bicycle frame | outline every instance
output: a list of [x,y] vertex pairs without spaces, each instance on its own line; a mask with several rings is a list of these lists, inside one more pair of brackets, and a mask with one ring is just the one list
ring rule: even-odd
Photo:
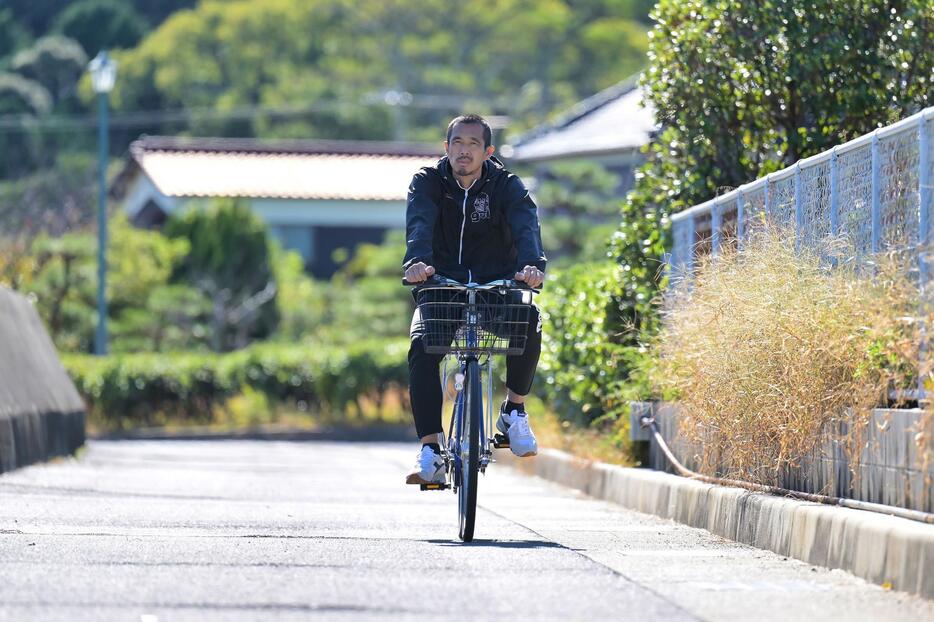
[[[466,542],[472,541],[476,514],[477,478],[493,461],[492,448],[509,447],[493,433],[493,414],[494,354],[521,354],[525,347],[533,290],[513,280],[500,280],[484,284],[462,283],[441,277],[435,277],[426,283],[417,285],[414,291],[424,332],[426,352],[451,356],[459,363],[454,380],[456,394],[447,433],[442,430],[440,442],[448,483],[425,486],[422,490],[439,490],[450,488],[458,497],[461,539]],[[512,291],[525,290],[519,302],[511,299]],[[447,374],[442,370],[442,386],[447,387]],[[450,290],[456,294],[450,297],[436,290]],[[483,390],[484,373],[486,377],[486,397]]]
[[[535,290],[525,287],[523,283],[506,279],[493,281],[485,284],[469,283],[465,284],[443,277],[436,276],[426,282],[417,285],[418,291],[440,289],[463,292],[466,296],[465,314],[463,326],[465,333],[459,341],[464,350],[454,348],[446,355],[457,360],[459,369],[455,379],[456,394],[454,407],[446,434],[442,434],[441,445],[446,451],[445,459],[454,461],[455,475],[459,475],[460,464],[454,446],[455,439],[462,438],[462,428],[464,400],[464,380],[470,360],[478,361],[481,378],[486,375],[486,390],[484,412],[480,427],[480,467],[483,473],[492,460],[493,417],[494,413],[493,396],[494,373],[493,352],[484,349],[478,337],[481,327],[481,318],[478,309],[478,292],[517,291],[529,292],[527,300],[523,298],[523,304],[531,304],[531,295]],[[448,380],[442,376],[442,385]],[[456,476],[453,481],[458,481]]]
[[[493,428],[493,356],[490,352],[480,355],[472,353],[457,352],[452,354],[458,362],[459,370],[455,376],[455,389],[457,394],[448,429],[447,438],[443,439],[442,445],[446,450],[445,460],[453,460],[454,473],[452,490],[456,493],[461,469],[460,451],[454,444],[464,437],[463,423],[465,402],[464,381],[467,375],[468,362],[475,360],[479,364],[481,383],[486,375],[486,398],[484,406],[484,415],[480,423],[480,472],[485,473],[486,468],[492,461],[491,437],[490,432]],[[477,291],[488,290],[505,285],[508,281],[502,281],[480,286],[469,284],[464,286],[467,294],[467,310],[465,327],[467,332],[466,341],[469,350],[477,347],[477,334],[480,324],[476,298]],[[447,379],[442,378],[442,384]]]
[[[442,440],[441,445],[448,455],[444,456],[446,460],[453,456],[456,470],[460,468],[459,452],[455,451],[455,445],[456,439],[463,438],[463,427],[465,399],[464,388],[464,379],[466,375],[469,356],[458,357],[458,367],[455,377],[455,386],[456,396],[449,423],[447,433],[442,433]],[[485,378],[486,391],[484,409],[484,415],[480,425],[480,470],[484,473],[487,466],[494,461],[492,457],[492,437],[494,409],[493,402],[493,374],[494,368],[492,356],[487,356],[483,362],[478,361],[481,380]],[[447,381],[446,374],[442,371],[442,385]]]

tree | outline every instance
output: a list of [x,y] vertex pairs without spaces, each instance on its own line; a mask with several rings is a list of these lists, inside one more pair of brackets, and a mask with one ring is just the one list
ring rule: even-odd
[[96,241],[92,234],[76,233],[53,238],[44,235],[34,240],[30,247],[33,262],[28,266],[31,270],[20,283],[20,290],[35,299],[38,310],[57,348],[62,351],[87,352],[91,350],[96,320],[95,294],[96,290]]
[[52,21],[58,13],[70,4],[74,0],[4,0],[4,4],[11,12],[16,19],[26,27],[33,36],[40,36],[48,32]]
[[30,171],[42,160],[41,137],[38,131],[28,120],[48,112],[52,106],[52,100],[47,90],[40,84],[16,74],[8,73],[0,73],[0,115],[8,114],[20,116],[24,121],[22,126],[18,131],[0,132],[0,177],[15,177]]
[[100,50],[119,48],[133,48],[142,39],[148,30],[147,24],[132,7],[124,2],[116,0],[80,0],[64,9],[55,19],[52,30],[77,41],[88,56],[95,56]]
[[[130,225],[124,214],[118,213],[109,221],[108,270],[107,293],[111,351],[121,351],[193,348],[206,341],[206,329],[210,301],[194,288],[171,284],[170,277],[188,252],[188,242],[183,239],[169,239],[157,232],[138,229]],[[90,351],[96,326],[97,264],[97,238],[92,232],[82,231],[53,237],[44,233],[28,242],[27,252],[21,254],[13,264],[0,259],[0,281],[34,298],[40,314],[58,348],[64,351]]]
[[132,4],[138,13],[153,26],[157,26],[174,13],[182,10],[191,8],[197,4],[197,0],[132,0]]
[[21,51],[14,56],[11,65],[12,70],[29,79],[41,84],[52,97],[54,104],[67,100],[75,95],[78,80],[86,70],[88,58],[79,44],[72,39],[61,36],[48,36],[37,40],[32,47]]
[[543,218],[547,225],[542,232],[544,246],[547,250],[550,264],[589,261],[606,258],[605,247],[607,237],[612,233],[615,220],[619,208],[615,193],[620,181],[619,177],[595,162],[581,161],[557,164],[553,166],[536,191],[535,196]]
[[[59,153],[53,168],[47,169],[19,179],[0,184],[0,237],[14,237],[28,240],[43,232],[58,237],[71,230],[86,228],[94,222],[96,211],[96,157],[91,154],[75,154]],[[0,159],[0,167],[5,163],[16,164],[26,159],[26,153],[21,149],[13,152],[13,157]],[[0,133],[0,142],[6,137],[12,139],[22,135]]]
[[40,115],[50,111],[52,104],[51,96],[47,90],[37,82],[16,74],[4,73],[0,75],[0,114]]
[[655,290],[661,257],[665,249],[669,214],[714,197],[718,188],[736,186],[913,113],[930,102],[934,46],[930,46],[934,21],[928,0],[871,0],[855,3],[841,3],[830,0],[766,0],[751,3],[738,0],[661,0],[652,15],[656,25],[650,34],[649,65],[641,80],[663,130],[648,150],[648,161],[640,171],[624,210],[622,226],[614,237],[612,248],[619,260],[633,269],[628,273],[629,312],[644,319],[654,316],[646,294]]
[[[475,108],[485,113],[533,115],[523,121],[527,125],[627,76],[642,67],[646,42],[644,30],[630,15],[632,3],[607,0],[477,0],[452,11],[445,0],[270,0],[263,2],[206,0],[190,11],[175,13],[133,50],[116,55],[123,69],[113,97],[116,107],[126,109],[176,108],[225,110],[246,106],[308,106],[306,114],[285,124],[273,115],[254,115],[235,123],[200,122],[192,131],[267,136],[283,135],[381,139],[393,137],[436,139],[443,124],[463,108]],[[404,97],[394,106],[387,105],[385,94],[392,91],[414,94],[411,101]]]
[[208,344],[211,301],[196,288],[186,284],[174,284],[169,281],[188,255],[190,247],[187,238],[167,238],[159,232],[139,229],[131,225],[122,211],[111,219],[110,229],[108,292],[111,340],[111,350],[124,352],[173,350],[206,348]]
[[243,204],[234,200],[216,200],[209,204],[194,206],[183,214],[174,216],[166,223],[165,234],[170,238],[186,240],[190,250],[175,270],[172,279],[173,284],[186,284],[199,290],[212,302],[211,335],[212,348],[218,351],[226,351],[246,346],[250,340],[267,337],[274,331],[279,319],[275,303],[277,288],[271,262],[271,247],[267,230],[263,222]]
[[0,69],[5,68],[10,57],[17,51],[28,44],[29,36],[26,30],[16,19],[12,12],[8,9],[0,9]]
[[737,185],[906,116],[929,104],[934,50],[931,41],[934,16],[927,0],[872,0],[856,3],[804,0],[769,0],[753,3],[730,0],[707,3],[679,0],[664,0],[657,6],[649,56],[651,64],[642,81],[666,133],[652,146],[652,161],[639,185],[640,190],[656,189],[668,196],[674,210],[712,197],[718,187]]

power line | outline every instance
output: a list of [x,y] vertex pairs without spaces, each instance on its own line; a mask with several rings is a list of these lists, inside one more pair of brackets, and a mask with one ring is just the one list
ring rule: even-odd
[[[371,94],[357,100],[328,100],[302,105],[265,106],[258,105],[237,107],[225,110],[209,109],[210,108],[116,112],[110,116],[109,127],[113,129],[129,129],[165,123],[187,123],[209,121],[247,120],[258,116],[281,117],[288,118],[323,112],[335,112],[350,106],[363,107],[374,107],[379,106],[397,109],[412,108],[417,109],[459,111],[470,101],[467,97],[454,95],[412,94],[388,91],[384,93]],[[51,115],[38,117],[31,115],[0,115],[0,133],[13,133],[40,130],[67,131],[86,131],[97,126],[97,116],[92,114],[82,115]],[[487,100],[486,105],[492,108],[508,108],[515,104],[514,98],[499,97]],[[502,116],[493,116],[490,120],[493,125],[503,127],[509,118]]]

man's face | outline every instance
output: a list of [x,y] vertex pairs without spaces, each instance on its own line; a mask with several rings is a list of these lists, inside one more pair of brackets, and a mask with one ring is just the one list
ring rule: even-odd
[[476,173],[482,165],[492,154],[494,150],[493,146],[484,147],[484,129],[482,125],[477,123],[457,123],[452,130],[449,141],[445,143],[445,150],[455,174],[462,176],[468,176]]

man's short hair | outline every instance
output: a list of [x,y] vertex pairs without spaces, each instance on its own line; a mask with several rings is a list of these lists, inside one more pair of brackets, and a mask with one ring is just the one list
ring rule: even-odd
[[492,143],[492,129],[488,122],[481,116],[477,114],[465,114],[454,118],[449,124],[447,129],[446,138],[447,142],[450,142],[453,129],[457,123],[472,124],[480,124],[483,128],[484,148],[489,147]]

